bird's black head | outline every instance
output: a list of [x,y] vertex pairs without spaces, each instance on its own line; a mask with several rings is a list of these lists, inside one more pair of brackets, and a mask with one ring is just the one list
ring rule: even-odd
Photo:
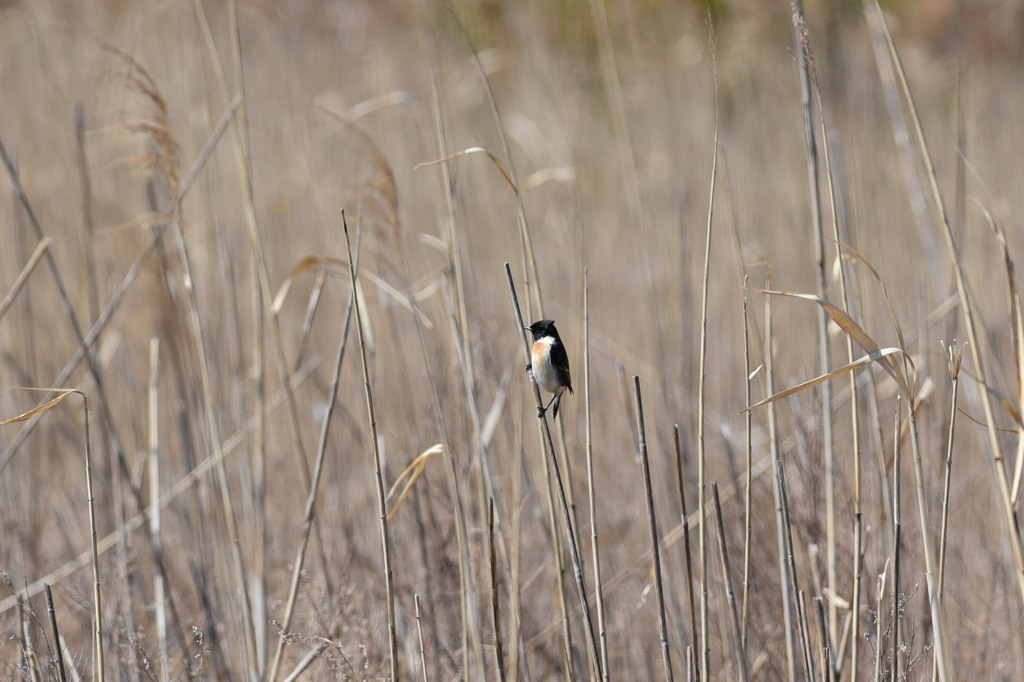
[[532,332],[535,340],[550,336],[558,338],[558,334],[555,328],[554,321],[549,319],[535,321],[533,324],[526,328]]

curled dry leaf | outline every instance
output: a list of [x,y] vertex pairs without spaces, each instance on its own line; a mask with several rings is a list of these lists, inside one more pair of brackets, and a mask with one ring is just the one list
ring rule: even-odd
[[414,485],[422,474],[428,461],[435,455],[446,453],[447,449],[444,444],[436,444],[416,457],[397,478],[387,494],[387,500],[392,497],[403,479],[408,478],[393,508],[388,514],[389,522],[399,510]]

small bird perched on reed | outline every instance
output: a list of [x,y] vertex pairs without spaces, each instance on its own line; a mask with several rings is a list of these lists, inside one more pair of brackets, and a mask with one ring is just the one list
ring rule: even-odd
[[547,319],[535,322],[526,328],[533,334],[534,340],[531,353],[531,364],[527,369],[532,372],[537,384],[553,396],[547,405],[538,409],[538,418],[543,417],[547,409],[553,405],[552,419],[557,417],[561,397],[566,389],[573,394],[567,353],[553,321]]

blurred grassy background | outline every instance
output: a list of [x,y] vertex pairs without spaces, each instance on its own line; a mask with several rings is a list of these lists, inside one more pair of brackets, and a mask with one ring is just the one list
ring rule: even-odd
[[[441,441],[449,447],[462,493],[480,622],[490,623],[485,511],[479,503],[477,445],[448,304],[454,293],[443,228],[449,213],[439,164],[438,110],[451,151],[485,146],[508,166],[473,48],[488,76],[508,136],[537,255],[545,315],[557,320],[572,359],[576,393],[561,409],[581,520],[585,519],[582,272],[589,271],[594,468],[613,671],[640,680],[658,671],[657,617],[650,586],[647,534],[628,376],[641,376],[662,535],[679,525],[671,426],[680,424],[689,487],[694,488],[702,271],[718,88],[720,153],[709,296],[706,441],[710,479],[721,481],[734,570],[743,554],[743,273],[759,288],[769,267],[774,289],[813,293],[815,267],[796,53],[787,3],[715,2],[715,69],[702,3],[608,2],[608,23],[625,118],[620,146],[590,2],[521,2],[245,2],[238,7],[241,70],[234,69],[229,7],[203,5],[231,93],[245,92],[239,116],[248,144],[253,200],[273,292],[305,256],[346,257],[339,209],[362,228],[361,274],[378,426],[389,484],[418,453]],[[119,48],[148,72],[167,106],[177,179],[183,179],[228,105],[192,3],[40,2],[0,5],[0,139],[11,154],[84,330],[89,328],[143,248],[169,197],[167,173],[154,172],[137,122],[153,115],[153,102],[131,87]],[[1005,272],[995,239],[969,197],[983,203],[1010,235],[1010,250],[1019,262],[1022,203],[1022,2],[887,2],[988,338],[1002,395],[1015,395]],[[926,207],[923,236],[917,226],[861,8],[854,2],[810,2],[806,9],[829,130],[844,239],[875,266],[885,283],[923,382],[935,382],[919,418],[933,511],[939,508],[950,391],[941,341],[965,337],[958,311],[940,308],[956,291],[933,211]],[[487,447],[505,548],[500,554],[502,605],[518,594],[520,675],[536,680],[564,676],[542,461],[502,264],[509,260],[526,300],[515,196],[493,163],[478,153],[451,162],[454,223],[460,238],[476,409],[499,417]],[[109,445],[115,431],[134,484],[147,492],[149,338],[161,338],[161,474],[165,490],[208,456],[196,347],[184,312],[181,264],[168,231],[163,255],[150,255],[95,347],[110,410],[106,419],[93,414],[93,460],[100,537],[117,530],[139,510]],[[315,536],[306,566],[286,656],[287,670],[324,636],[332,641],[310,674],[373,679],[387,674],[387,627],[369,432],[352,330],[317,507],[323,549]],[[281,384],[259,298],[242,182],[229,131],[180,205],[215,389],[213,409],[222,438],[238,432]],[[983,428],[964,419],[959,430],[944,618],[957,678],[1012,679],[1023,670],[1020,599]],[[21,425],[2,427],[0,568],[8,578],[7,598],[89,549],[80,400],[50,410],[18,451],[9,451]],[[213,477],[198,482],[166,508],[163,532],[171,594],[177,601],[188,650],[172,646],[169,677],[243,677],[242,630],[219,497]],[[307,492],[286,408],[269,414],[263,442],[250,430],[227,462],[264,667],[276,643]],[[391,525],[403,671],[420,675],[413,595],[420,594],[429,677],[448,680],[463,673],[454,513],[443,465],[435,459]],[[0,323],[0,419],[23,413],[40,400],[17,386],[48,387],[78,346],[49,271],[40,265]],[[101,559],[108,669],[136,679],[156,656],[150,546],[137,530]],[[301,327],[315,276],[300,274],[278,317],[288,366],[322,360],[296,394],[303,451],[312,466],[349,287],[344,268],[329,278],[306,346]],[[807,392],[779,405],[798,553],[812,597],[825,568],[808,547],[825,545],[819,400]],[[766,655],[761,679],[781,679],[785,668],[770,476],[756,478],[749,659]],[[865,426],[864,664],[873,656],[875,582],[889,556],[876,462],[891,458],[894,393],[879,373],[878,420]],[[781,298],[775,304],[777,386],[787,387],[816,375],[815,306]],[[908,645],[912,680],[931,675],[927,601],[910,496],[904,514],[906,620],[918,635]],[[53,585],[59,619],[79,666],[90,670],[91,574],[84,566]],[[37,242],[6,178],[0,184],[0,289],[10,287]],[[838,590],[848,598],[852,564],[848,409],[837,407]],[[884,346],[897,344],[879,291],[864,267],[854,265],[857,319]],[[666,549],[673,655],[682,662],[689,641],[682,553],[674,543]],[[713,669],[732,678],[724,596],[713,572]],[[0,614],[5,678],[22,678],[21,624],[11,607]],[[48,652],[42,597],[32,596],[38,650]],[[982,420],[976,381],[962,385],[962,410]],[[763,411],[755,414],[755,462],[768,455]],[[468,674],[494,673],[491,628],[481,625],[485,667]],[[68,382],[93,396],[96,384],[82,364]],[[73,112],[84,110],[84,183]],[[752,325],[763,335],[763,297],[751,294]],[[575,666],[586,677],[586,649],[577,630]],[[398,299],[420,291],[414,315]],[[958,143],[968,170],[958,185]],[[844,362],[836,336],[834,367]],[[518,574],[507,562],[520,551]]]

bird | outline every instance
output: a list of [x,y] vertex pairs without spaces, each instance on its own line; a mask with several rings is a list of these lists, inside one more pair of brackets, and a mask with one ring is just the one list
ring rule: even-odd
[[538,408],[538,418],[543,417],[549,407],[553,406],[552,419],[557,418],[560,400],[565,390],[573,393],[568,357],[553,320],[546,319],[537,321],[525,328],[533,334],[534,340],[531,353],[531,362],[526,370],[531,371],[538,385],[553,395],[547,406]]

